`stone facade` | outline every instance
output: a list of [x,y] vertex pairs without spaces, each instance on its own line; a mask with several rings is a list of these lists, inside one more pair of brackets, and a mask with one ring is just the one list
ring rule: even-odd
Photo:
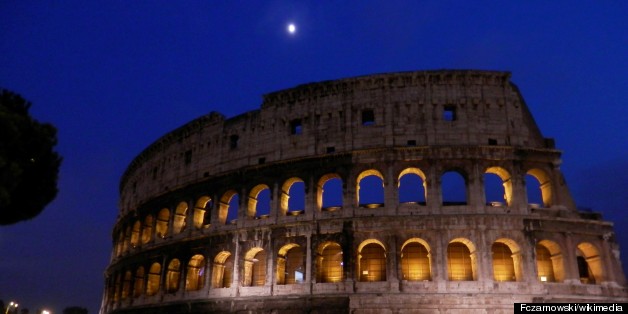
[[[578,212],[560,170],[561,159],[552,139],[543,137],[516,86],[505,72],[444,70],[382,74],[308,84],[265,95],[261,108],[229,119],[216,112],[203,116],[163,136],[135,158],[120,180],[120,214],[113,230],[113,255],[106,274],[102,313],[511,313],[515,302],[628,302],[628,293],[611,222],[603,221],[598,213]],[[459,187],[464,199],[450,199],[444,188],[451,174],[463,182]],[[501,200],[488,197],[488,176],[498,177]],[[537,191],[527,191],[526,181],[537,181]],[[530,200],[536,192],[539,201],[533,205]]]

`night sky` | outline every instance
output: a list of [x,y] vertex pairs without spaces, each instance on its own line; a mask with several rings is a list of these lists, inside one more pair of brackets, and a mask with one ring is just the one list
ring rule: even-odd
[[[520,89],[545,137],[555,137],[557,147],[564,152],[562,168],[578,207],[591,207],[613,222],[622,246],[624,265],[628,265],[628,190],[628,1],[405,1],[306,2],[262,1],[32,1],[0,0],[0,86],[16,92],[32,102],[31,114],[40,121],[53,123],[58,129],[58,151],[63,157],[57,198],[34,220],[0,228],[0,300],[15,300],[32,311],[45,307],[58,314],[67,306],[84,306],[93,314],[99,310],[104,284],[103,273],[109,261],[112,243],[111,232],[117,213],[119,178],[132,159],[160,136],[209,111],[218,111],[229,117],[260,107],[263,94],[311,82],[385,72],[448,69],[475,69],[512,71],[512,80]],[[296,24],[296,34],[286,32],[290,21]]]

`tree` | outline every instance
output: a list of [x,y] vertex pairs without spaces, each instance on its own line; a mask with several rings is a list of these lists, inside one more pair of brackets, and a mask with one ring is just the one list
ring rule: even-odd
[[75,306],[66,308],[63,310],[63,314],[88,314],[88,309],[76,306]]
[[55,127],[47,123],[41,123],[31,118],[28,111],[31,104],[19,95],[4,89],[0,89],[0,225],[6,225],[34,218],[56,197],[58,191],[57,186],[58,172],[62,158],[53,149],[57,143]]

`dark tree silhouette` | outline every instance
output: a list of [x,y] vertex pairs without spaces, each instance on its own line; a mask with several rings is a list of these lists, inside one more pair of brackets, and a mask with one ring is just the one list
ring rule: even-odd
[[6,225],[30,219],[36,216],[57,196],[57,179],[61,158],[53,149],[57,143],[55,126],[45,123],[41,123],[31,118],[28,111],[31,104],[19,95],[4,89],[0,89],[0,225]]
[[88,310],[85,308],[74,306],[75,307],[70,307],[66,308],[63,310],[63,314],[88,314]]

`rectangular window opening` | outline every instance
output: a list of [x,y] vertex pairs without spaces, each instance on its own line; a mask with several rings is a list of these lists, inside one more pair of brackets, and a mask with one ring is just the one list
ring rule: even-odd
[[192,152],[193,151],[190,150],[186,151],[184,157],[184,161],[185,165],[189,165],[191,163],[192,159]]
[[489,138],[488,141],[488,145],[494,146],[498,145],[498,143],[496,139]]
[[375,120],[374,111],[371,109],[366,109],[362,111],[362,125],[365,126],[375,125]]
[[454,106],[446,106],[444,107],[443,116],[443,120],[446,121],[456,121],[457,117],[456,116],[456,107]]
[[333,146],[329,147],[327,147],[326,150],[327,153],[334,153],[335,151],[335,147]]
[[416,140],[408,140],[407,142],[407,146],[416,146]]
[[292,135],[298,135],[302,134],[302,123],[301,119],[295,119],[290,122],[290,131]]
[[231,135],[230,138],[230,143],[229,145],[230,149],[236,149],[238,146],[239,136],[237,135]]

